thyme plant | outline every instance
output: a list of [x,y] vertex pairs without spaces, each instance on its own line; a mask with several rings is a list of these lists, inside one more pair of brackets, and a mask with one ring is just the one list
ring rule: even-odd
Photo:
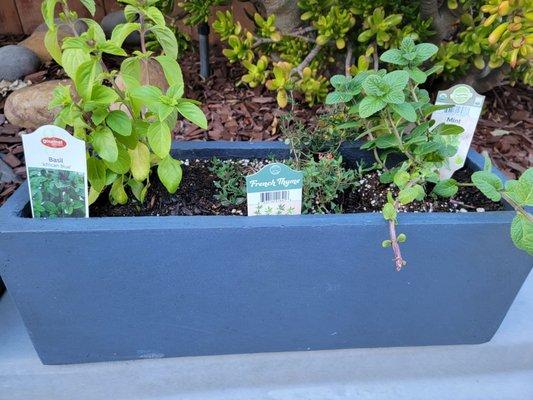
[[[156,168],[159,179],[170,193],[175,193],[180,184],[182,175],[181,163],[170,155],[172,132],[180,115],[203,128],[207,129],[207,120],[196,101],[183,98],[184,84],[181,70],[176,60],[178,47],[175,35],[165,24],[165,18],[159,9],[155,7],[156,0],[120,0],[126,4],[124,11],[127,22],[116,26],[112,33],[111,38],[107,40],[101,26],[92,19],[82,18],[88,29],[83,34],[76,30],[77,13],[69,9],[67,0],[45,0],[42,4],[43,17],[49,29],[45,41],[46,47],[57,63],[61,65],[73,82],[73,87],[63,86],[56,88],[50,108],[61,108],[55,125],[71,129],[76,137],[87,142],[87,162],[90,187],[89,202],[94,202],[106,188],[110,186],[109,197],[112,203],[124,204],[129,200],[125,188],[129,187],[136,198],[143,203],[150,183],[152,167]],[[163,68],[169,88],[164,92],[158,87],[142,84],[148,64],[156,62]],[[73,36],[64,39],[62,43],[58,42],[58,29],[54,17],[57,4],[62,8],[58,18],[71,27]],[[122,47],[124,39],[136,30],[140,36],[140,49],[128,54]],[[103,54],[125,57],[119,71],[110,69],[104,64]],[[159,56],[146,49],[146,38],[148,34],[153,35],[163,50]],[[94,0],[81,0],[93,16],[95,11]]]

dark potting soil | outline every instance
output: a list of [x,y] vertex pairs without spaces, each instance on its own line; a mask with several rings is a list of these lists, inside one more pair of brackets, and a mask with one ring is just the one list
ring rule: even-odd
[[[175,194],[169,194],[164,187],[155,176],[147,194],[145,202],[141,204],[129,192],[130,198],[129,204],[112,206],[108,201],[106,193],[102,194],[99,200],[90,207],[90,217],[117,216],[159,216],[180,215],[184,216],[201,215],[246,215],[246,203],[237,206],[223,207],[215,197],[217,190],[214,185],[215,176],[209,169],[210,161],[192,161],[187,165],[183,164],[183,179],[179,188]],[[503,204],[491,202],[474,187],[462,187],[453,199],[435,198],[431,196],[421,202],[416,201],[404,207],[402,211],[423,212],[475,212],[494,211],[503,209]],[[359,186],[341,196],[344,213],[373,212],[379,212],[386,201],[386,194],[390,187],[379,182],[379,176],[377,172],[371,172],[359,181]],[[460,182],[470,182],[471,171],[464,169],[455,173],[454,178]]]

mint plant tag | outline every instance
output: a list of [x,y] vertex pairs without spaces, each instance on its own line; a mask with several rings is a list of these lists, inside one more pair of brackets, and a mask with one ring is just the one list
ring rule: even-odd
[[33,218],[80,217],[88,217],[88,193],[86,153],[85,142],[74,137],[63,129],[56,126],[48,125],[41,127],[34,132],[22,136],[26,165],[32,214]]
[[436,122],[434,127],[442,123],[460,125],[465,131],[460,135],[450,135],[445,138],[458,147],[457,153],[446,160],[443,166],[439,169],[440,179],[449,179],[453,173],[463,167],[466,160],[468,151],[481,113],[485,97],[479,94],[470,86],[463,84],[458,84],[447,90],[438,92],[435,105],[452,105],[453,107],[433,112],[432,117]]
[[272,163],[267,165],[256,173],[246,177],[247,202],[248,216],[269,215],[296,215],[301,214],[302,200],[303,173],[292,169],[283,163]]

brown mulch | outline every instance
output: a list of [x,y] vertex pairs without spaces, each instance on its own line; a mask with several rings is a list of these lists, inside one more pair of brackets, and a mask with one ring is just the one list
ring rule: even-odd
[[[279,118],[285,111],[280,110],[277,106],[274,94],[263,88],[251,89],[243,85],[238,87],[236,83],[242,75],[241,67],[227,64],[219,49],[215,48],[211,59],[213,74],[205,81],[198,76],[199,64],[197,52],[189,52],[180,60],[187,88],[186,96],[201,101],[209,123],[209,129],[204,131],[186,122],[180,122],[175,131],[175,137],[180,140],[234,140],[271,141],[280,139]],[[500,87],[486,94],[486,110],[481,119],[472,145],[479,151],[487,150],[498,167],[511,177],[515,177],[533,165],[533,89],[521,85]],[[21,179],[25,179],[25,169],[19,132],[23,130],[8,123],[3,113],[5,98],[0,95],[0,157]],[[36,83],[51,79],[59,79],[64,77],[62,70],[55,63],[50,63],[37,72],[26,77],[26,81]],[[295,106],[294,113],[296,117],[309,122],[315,119],[316,109],[299,106]],[[0,205],[11,195],[18,186],[16,182],[0,184]],[[0,36],[0,44],[17,43],[21,38]]]
[[485,105],[487,109],[480,119],[473,142],[474,148],[478,151],[488,151],[496,165],[511,178],[516,178],[528,168],[533,166],[533,88],[522,85],[518,85],[514,87],[506,86],[496,88],[487,94]]

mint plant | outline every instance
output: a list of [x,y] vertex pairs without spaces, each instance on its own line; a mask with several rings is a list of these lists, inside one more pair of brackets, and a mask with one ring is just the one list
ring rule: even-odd
[[[74,87],[60,86],[55,90],[50,108],[60,107],[60,111],[55,122],[58,126],[71,128],[75,137],[87,141],[87,154],[88,178],[90,184],[89,203],[94,202],[106,188],[110,186],[109,197],[112,203],[124,204],[128,201],[127,186],[139,201],[143,202],[150,184],[150,174],[152,167],[156,168],[159,179],[170,193],[175,193],[180,184],[182,176],[181,164],[170,155],[172,132],[180,115],[203,128],[207,129],[207,120],[196,101],[183,98],[184,84],[180,67],[176,60],[178,47],[175,35],[165,24],[165,18],[159,9],[155,7],[156,0],[119,0],[126,4],[124,11],[127,22],[116,26],[109,41],[100,26],[92,19],[82,18],[88,29],[84,33],[77,32],[75,23],[78,18],[77,14],[69,8],[67,0],[45,0],[42,4],[43,17],[49,29],[45,39],[46,47],[57,63],[61,65],[74,83]],[[144,71],[149,63],[158,62],[163,69],[169,88],[164,92],[158,87],[142,84]],[[65,38],[61,45],[58,41],[58,29],[54,17],[57,4],[63,9],[58,18],[71,27],[73,36]],[[124,41],[132,32],[138,32],[140,37],[140,49],[129,55],[122,47]],[[102,57],[106,54],[125,57],[119,71],[107,69]],[[147,50],[146,42],[147,34],[155,37],[163,51],[159,56]],[[81,0],[93,16],[95,11],[94,0]]]
[[[406,36],[398,49],[390,49],[381,55],[380,60],[391,64],[391,73],[384,70],[365,71],[353,76],[336,75],[331,78],[331,83],[335,90],[326,97],[326,104],[346,104],[349,121],[341,125],[346,128],[356,128],[363,132],[358,137],[368,139],[362,148],[372,150],[376,161],[376,166],[384,172],[380,176],[381,183],[392,183],[397,190],[388,192],[387,201],[381,212],[389,225],[389,239],[383,241],[383,247],[392,247],[396,269],[400,270],[406,263],[401,253],[400,244],[406,240],[406,234],[397,234],[396,228],[399,210],[416,200],[421,201],[427,196],[430,184],[435,184],[431,194],[444,197],[451,197],[458,191],[458,184],[454,179],[440,180],[438,170],[446,159],[456,153],[458,147],[445,138],[448,136],[461,134],[464,130],[460,126],[449,124],[436,125],[430,117],[433,111],[449,107],[431,105],[428,92],[418,87],[430,75],[438,71],[436,67],[424,71],[422,65],[439,51],[435,45],[428,43],[415,44],[412,38]],[[393,153],[402,155],[403,159],[399,164],[389,167],[388,158]]]
[[525,207],[529,207],[533,206],[533,168],[529,168],[520,176],[518,180],[508,180],[505,185],[499,177],[492,172],[492,164],[490,158],[485,157],[485,161],[484,170],[476,172],[472,175],[471,179],[474,185],[487,197],[491,200],[496,202],[503,199],[513,207],[517,213],[511,224],[510,232],[512,240],[517,247],[533,255],[533,215],[525,210]]

